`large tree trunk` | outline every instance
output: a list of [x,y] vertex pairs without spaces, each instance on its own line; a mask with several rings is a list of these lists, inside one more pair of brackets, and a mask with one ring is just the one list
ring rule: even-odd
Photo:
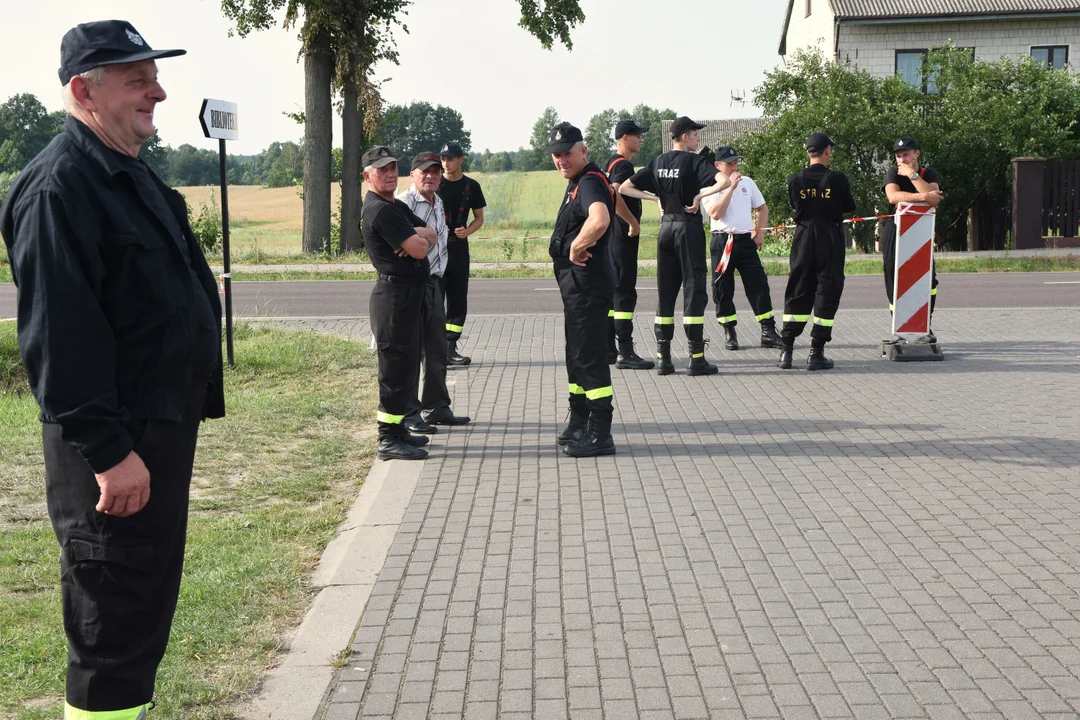
[[357,39],[360,51],[358,56],[350,58],[350,69],[354,70],[345,83],[343,90],[343,135],[341,231],[341,252],[356,252],[362,249],[362,239],[359,226],[362,206],[361,185],[361,161],[364,145],[363,111],[360,105],[359,89],[356,80],[357,76],[364,77],[357,71],[358,58],[363,56],[364,29],[366,21],[361,12],[361,18],[357,25]]
[[331,219],[332,129],[331,84],[333,65],[329,36],[320,32],[313,40],[304,57],[305,85],[305,116],[303,192],[304,196],[303,251],[309,253],[329,251]]

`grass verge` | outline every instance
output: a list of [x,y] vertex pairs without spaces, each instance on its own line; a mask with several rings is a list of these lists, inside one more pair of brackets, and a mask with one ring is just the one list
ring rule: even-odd
[[[237,368],[226,373],[228,418],[203,424],[196,463],[184,580],[168,651],[158,676],[155,717],[183,720],[226,720],[272,661],[282,628],[298,623],[313,594],[307,579],[321,551],[333,537],[371,463],[376,388],[374,356],[359,344],[316,334],[241,327],[236,334]],[[42,720],[60,717],[66,656],[59,606],[58,548],[46,515],[37,408],[11,358],[15,342],[13,323],[0,325],[0,492],[0,707],[0,716],[23,720]]]

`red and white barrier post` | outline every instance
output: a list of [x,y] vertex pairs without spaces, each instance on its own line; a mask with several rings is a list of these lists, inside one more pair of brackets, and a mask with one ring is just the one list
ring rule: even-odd
[[912,342],[928,335],[930,331],[930,310],[933,270],[933,244],[936,210],[928,205],[916,203],[899,203],[895,215],[897,231],[894,273],[894,289],[892,329],[895,339],[882,344],[882,354],[893,360],[940,360],[944,358],[934,343],[918,343]]

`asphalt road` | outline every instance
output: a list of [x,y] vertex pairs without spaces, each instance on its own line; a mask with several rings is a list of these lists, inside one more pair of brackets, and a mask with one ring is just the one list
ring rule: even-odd
[[[1080,273],[988,273],[941,275],[938,308],[1001,308],[1080,307]],[[366,315],[372,281],[312,281],[308,282],[241,282],[233,284],[235,316],[290,317],[349,317]],[[516,279],[475,279],[470,282],[469,312],[480,314],[529,314],[562,312],[561,301],[554,280]],[[883,280],[878,276],[852,276],[847,279],[841,309],[872,309],[885,307]],[[654,312],[656,300],[656,278],[641,278],[639,282],[639,307],[649,313]],[[0,284],[0,317],[12,317],[15,313],[15,287],[10,284]],[[770,279],[774,302],[780,310],[786,278],[774,277]],[[750,310],[738,282],[735,302],[742,313]]]

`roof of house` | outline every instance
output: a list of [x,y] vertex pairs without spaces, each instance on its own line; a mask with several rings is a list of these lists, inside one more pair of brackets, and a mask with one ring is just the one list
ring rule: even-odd
[[[1080,0],[828,0],[837,21],[870,20],[899,20],[923,18],[971,17],[985,15],[1023,15],[1053,13],[1080,13]],[[786,38],[795,0],[789,0],[785,16],[779,50],[781,55],[786,55]]]
[[[698,122],[706,126],[699,133],[702,147],[706,145],[714,149],[719,146],[734,144],[743,134],[761,130],[767,118],[758,117],[756,118],[747,118],[712,120],[699,120]],[[662,121],[663,147],[665,152],[672,150],[672,140],[669,129],[672,121],[666,120]]]

